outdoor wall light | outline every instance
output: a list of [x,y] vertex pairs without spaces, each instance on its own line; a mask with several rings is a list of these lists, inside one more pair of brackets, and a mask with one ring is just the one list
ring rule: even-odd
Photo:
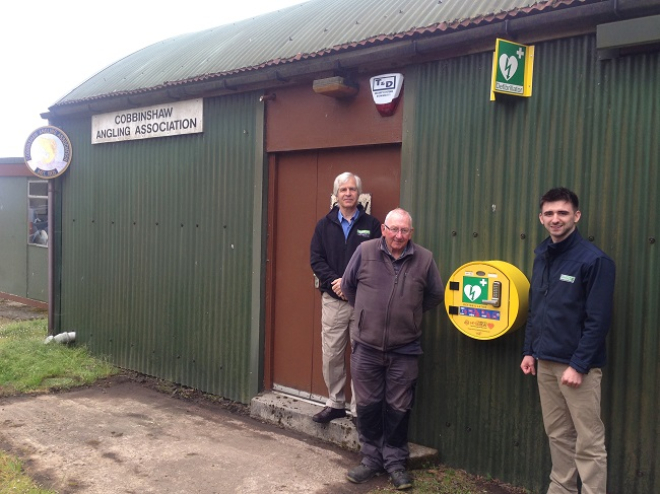
[[340,99],[353,97],[359,92],[359,85],[355,82],[340,76],[333,77],[322,79],[313,80],[313,89],[315,93]]

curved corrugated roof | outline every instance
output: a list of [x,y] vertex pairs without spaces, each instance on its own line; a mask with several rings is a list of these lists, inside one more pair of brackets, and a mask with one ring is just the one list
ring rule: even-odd
[[167,39],[144,48],[112,64],[66,95],[54,107],[108,97],[133,94],[194,81],[198,82],[220,76],[276,65],[408,37],[455,30],[513,17],[580,4],[592,3],[597,0],[311,0],[305,3],[231,24]]

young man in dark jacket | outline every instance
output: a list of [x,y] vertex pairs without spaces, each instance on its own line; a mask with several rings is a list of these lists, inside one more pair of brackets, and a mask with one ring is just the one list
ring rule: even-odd
[[[333,191],[338,204],[317,223],[311,243],[310,253],[311,267],[319,281],[319,288],[322,293],[322,367],[325,383],[328,389],[328,399],[324,408],[312,418],[315,422],[326,423],[337,418],[345,417],[345,386],[346,382],[345,351],[349,337],[349,322],[353,311],[341,290],[341,278],[348,262],[359,244],[367,240],[381,236],[380,221],[366,213],[358,202],[362,189],[360,177],[346,171],[335,178]],[[355,418],[354,400],[351,400],[351,412]]]
[[555,188],[547,192],[540,200],[540,221],[551,235],[536,248],[530,292],[530,306],[526,329],[521,368],[525,374],[537,375],[544,425],[549,441],[552,463],[548,494],[578,493],[578,474],[582,483],[582,494],[606,494],[607,461],[604,427],[600,417],[601,381],[601,369],[606,363],[605,338],[610,327],[615,275],[615,265],[612,259],[595,246],[581,237],[577,229],[577,224],[581,216],[577,194],[565,188]]
[[396,209],[388,214],[381,228],[384,238],[365,242],[359,246],[349,263],[342,279],[342,290],[355,311],[354,318],[351,322],[351,339],[352,343],[351,366],[358,413],[358,436],[360,440],[362,463],[347,473],[348,480],[354,483],[362,483],[385,471],[389,474],[395,488],[400,490],[412,487],[412,479],[405,467],[408,456],[408,425],[418,373],[418,359],[422,351],[420,342],[422,314],[438,305],[443,300],[444,288],[437,265],[430,251],[411,241],[413,230],[410,214],[401,209]]

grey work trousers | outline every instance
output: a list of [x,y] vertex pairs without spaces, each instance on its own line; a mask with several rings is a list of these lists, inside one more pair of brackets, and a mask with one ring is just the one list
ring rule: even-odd
[[403,468],[409,456],[408,441],[408,425],[414,397],[414,391],[418,376],[418,356],[379,351],[358,343],[353,345],[353,351],[351,355],[351,370],[357,406],[357,425],[363,464],[374,470],[385,470],[390,473]]

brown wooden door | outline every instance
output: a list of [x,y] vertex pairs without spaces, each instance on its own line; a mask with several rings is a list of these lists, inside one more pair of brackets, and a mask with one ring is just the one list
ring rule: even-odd
[[[270,352],[271,369],[266,370],[267,387],[271,383],[274,388],[307,398],[321,401],[327,394],[321,371],[321,295],[314,285],[314,277],[310,266],[309,251],[311,238],[317,221],[329,211],[334,178],[342,172],[350,171],[361,177],[364,191],[372,194],[372,214],[382,222],[387,212],[399,205],[400,175],[400,145],[380,145],[380,146],[281,153],[277,154],[271,168],[271,203],[272,209],[270,231],[272,240],[269,244],[269,276],[268,319],[270,323],[266,352]],[[272,377],[268,383],[269,370]]]

